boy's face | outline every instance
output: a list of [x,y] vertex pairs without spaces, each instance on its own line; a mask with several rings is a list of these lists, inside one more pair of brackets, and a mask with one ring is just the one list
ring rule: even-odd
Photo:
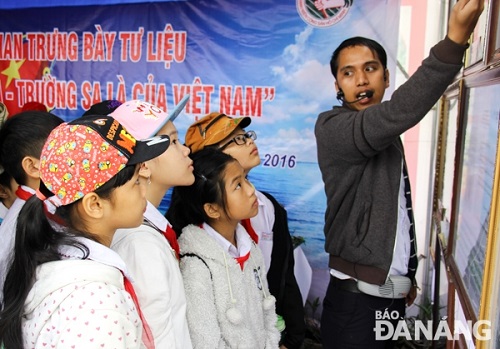
[[[259,154],[257,146],[251,138],[247,138],[245,144],[239,145],[234,142],[232,142],[224,148],[223,152],[230,155],[238,161],[243,168],[246,174],[253,168],[259,165],[261,160]],[[229,136],[219,143],[220,148],[221,147],[228,143],[235,137],[239,135],[243,135],[247,132],[240,127],[237,127]]]
[[[343,90],[345,105],[354,110],[362,110],[372,105],[380,103],[382,101],[386,88],[389,87],[389,73],[387,69],[384,69],[377,55],[365,46],[352,46],[343,49],[340,53],[338,59],[338,68],[335,86],[337,92]],[[363,97],[363,93],[369,91],[374,94],[370,97]]]

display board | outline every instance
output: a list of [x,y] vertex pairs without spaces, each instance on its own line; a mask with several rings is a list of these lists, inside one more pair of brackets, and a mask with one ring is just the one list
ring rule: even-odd
[[490,209],[496,160],[496,147],[498,132],[500,103],[497,97],[500,92],[500,86],[474,88],[469,91],[465,110],[466,114],[466,125],[464,141],[458,192],[459,197],[457,207],[458,212],[454,237],[453,256],[477,317],[479,313],[481,291],[483,283],[485,255],[490,215]]

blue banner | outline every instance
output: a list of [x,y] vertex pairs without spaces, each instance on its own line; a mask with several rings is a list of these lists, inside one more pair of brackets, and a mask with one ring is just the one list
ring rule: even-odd
[[[326,199],[317,162],[313,130],[318,113],[337,104],[329,63],[332,52],[341,41],[352,36],[366,36],[378,41],[387,49],[389,70],[395,73],[400,0],[305,0],[243,1],[215,0],[191,0],[103,5],[39,7],[1,10],[0,33],[0,98],[7,106],[11,115],[20,110],[25,103],[38,100],[67,121],[78,117],[93,104],[106,99],[143,99],[169,111],[187,94],[191,96],[185,109],[175,121],[182,138],[188,125],[198,118],[213,111],[219,111],[232,116],[252,116],[251,130],[255,130],[262,164],[248,175],[258,189],[272,193],[287,208],[291,233],[304,243],[298,249],[296,272],[306,304],[306,312],[313,318],[318,318],[328,278],[327,255],[324,250],[323,224]],[[166,197],[163,208],[169,205]]]

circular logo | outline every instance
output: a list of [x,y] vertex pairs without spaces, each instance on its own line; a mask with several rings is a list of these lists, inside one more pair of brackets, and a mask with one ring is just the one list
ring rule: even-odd
[[297,9],[301,18],[307,23],[316,27],[328,27],[334,25],[342,20],[347,14],[354,0],[297,0],[296,3]]

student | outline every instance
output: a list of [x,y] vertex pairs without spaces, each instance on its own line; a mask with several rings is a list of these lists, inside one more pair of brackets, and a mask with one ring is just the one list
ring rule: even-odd
[[10,174],[4,171],[3,167],[0,164],[0,224],[1,224],[9,209],[17,197],[15,194],[15,191],[18,186]]
[[150,171],[149,183],[146,196],[148,204],[142,225],[138,228],[118,230],[114,236],[111,246],[125,261],[135,281],[134,286],[143,312],[152,331],[157,348],[169,348],[188,349],[192,347],[186,316],[186,301],[181,272],[180,274],[178,255],[179,251],[176,236],[168,221],[158,209],[165,194],[172,186],[183,185],[191,185],[194,181],[192,161],[189,157],[189,149],[179,142],[178,133],[173,123],[173,117],[154,105],[140,100],[133,100],[124,103],[111,113],[136,139],[146,139],[155,135],[167,135],[170,139],[170,145],[166,152],[158,157],[146,162],[144,166]]
[[[142,322],[124,261],[109,248],[115,229],[139,226],[146,206],[146,179],[139,176],[140,164],[162,154],[168,148],[169,140],[166,136],[146,142],[136,141],[113,117],[97,116],[77,119],[59,126],[51,132],[42,150],[39,164],[40,186],[35,195],[28,200],[19,214],[17,225],[14,258],[5,282],[3,310],[0,314],[0,341],[8,348],[70,348],[76,345],[87,348],[140,348],[142,340],[146,348],[154,348],[146,322]],[[57,217],[57,224],[46,216]]]
[[[11,175],[7,173],[0,164],[0,225],[13,203],[16,198],[15,191],[17,187],[17,184],[14,180]],[[0,129],[1,129],[8,116],[8,112],[4,104],[0,102]]]
[[174,187],[174,199],[169,209],[169,214],[175,227],[183,228],[179,240],[181,255],[180,265],[187,299],[187,318],[194,348],[278,348],[279,332],[276,326],[275,299],[268,291],[263,257],[255,242],[255,232],[248,231],[238,222],[255,216],[258,211],[258,202],[253,185],[246,179],[246,175],[241,165],[232,157],[217,150],[207,148],[193,154],[195,181],[190,187]]
[[20,185],[15,190],[17,198],[9,209],[0,227],[0,303],[2,299],[4,280],[12,257],[15,235],[15,226],[18,214],[27,199],[32,196],[35,191],[39,186],[39,176],[40,154],[42,147],[51,131],[63,122],[61,118],[48,112],[28,111],[11,116],[5,123],[0,131],[0,161],[5,171]]
[[[258,236],[258,244],[264,256],[270,292],[277,298],[276,311],[284,321],[281,344],[281,348],[296,349],[300,348],[303,342],[305,333],[304,313],[302,297],[294,273],[294,260],[292,240],[288,229],[287,212],[271,194],[256,190],[259,206],[258,214],[250,219],[249,223]],[[235,158],[242,166],[246,175],[255,167],[259,165],[261,160],[255,140],[257,136],[254,131],[244,131],[251,122],[251,117],[233,118],[221,113],[211,113],[191,125],[186,132],[185,144],[195,153],[206,147],[214,147]]]
[[[412,304],[416,294],[415,276],[417,260],[410,191],[403,146],[399,136],[420,121],[435,104],[462,67],[462,61],[468,40],[484,7],[484,0],[459,0],[452,8],[446,38],[435,45],[421,66],[409,80],[396,90],[389,101],[382,102],[385,90],[389,85],[389,72],[386,65],[386,54],[381,45],[371,39],[356,37],[344,40],[333,53],[330,64],[341,106],[320,114],[316,123],[315,132],[318,150],[318,162],[325,185],[327,204],[325,228],[325,250],[329,254],[330,280],[323,304],[321,324],[321,334],[324,348],[390,348],[395,344],[390,341],[377,341],[374,330],[377,310],[391,313],[391,319],[404,317],[405,303]],[[398,282],[399,288],[406,284],[406,290],[398,294],[372,292],[387,282],[385,288]]]

